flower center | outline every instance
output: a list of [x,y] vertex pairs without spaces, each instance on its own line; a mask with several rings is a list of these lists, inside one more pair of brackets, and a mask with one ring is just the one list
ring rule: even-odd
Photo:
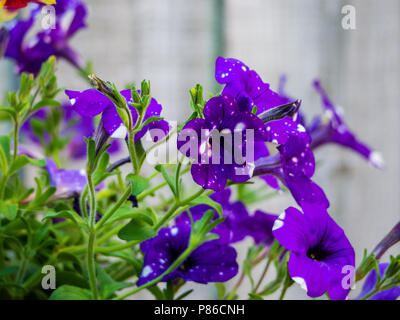
[[317,247],[313,247],[315,248],[310,248],[307,252],[307,256],[313,260],[319,261],[323,260],[329,255],[328,252],[324,251]]

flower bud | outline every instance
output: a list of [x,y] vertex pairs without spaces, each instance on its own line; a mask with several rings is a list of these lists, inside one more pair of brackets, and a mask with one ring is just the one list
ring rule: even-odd
[[258,115],[259,118],[265,123],[272,121],[281,119],[288,116],[292,117],[296,115],[299,109],[301,104],[301,100],[295,100],[297,101],[291,103],[275,107],[268,110]]

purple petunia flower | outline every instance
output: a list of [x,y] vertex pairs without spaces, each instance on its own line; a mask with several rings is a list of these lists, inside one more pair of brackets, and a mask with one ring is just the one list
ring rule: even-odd
[[[93,117],[102,113],[102,121],[105,131],[113,138],[126,138],[127,130],[117,111],[116,107],[110,99],[95,89],[89,89],[81,92],[68,90],[64,91],[70,99],[73,109],[83,117]],[[164,120],[158,120],[150,123],[144,126],[142,130],[135,134],[135,142],[141,139],[149,130],[151,135],[153,129],[162,130],[163,134],[167,134],[169,130],[169,124]],[[151,117],[159,117],[163,108],[153,97],[150,103],[146,110],[143,121],[145,121]],[[131,94],[131,90],[124,90],[120,92],[127,102],[132,102]],[[136,109],[128,104],[131,112],[134,124],[137,120],[138,116]],[[159,133],[155,136],[152,135],[153,139],[160,138]]]
[[[40,7],[36,6],[32,9],[30,17],[28,19],[10,23],[8,27],[10,34],[9,43],[5,53],[5,56],[14,60],[17,62],[18,72],[27,72],[37,74],[41,67],[42,63],[46,61],[52,55],[63,58],[76,67],[81,68],[80,60],[76,52],[69,46],[68,42],[75,33],[82,28],[87,27],[85,22],[87,13],[86,7],[80,0],[58,0],[56,5],[54,5],[55,13],[55,28],[50,28],[39,32],[35,34],[33,39],[27,41],[26,36],[33,27],[35,20],[40,18]],[[63,22],[67,20],[71,11],[73,16],[67,28],[63,28]]]
[[[263,82],[259,75],[242,62],[233,58],[225,59],[219,56],[216,61],[215,74],[215,78],[218,83],[225,85],[222,94],[228,94],[234,97],[241,111],[246,111],[251,112],[254,106],[257,106],[257,115],[261,115],[262,113],[275,107],[283,105],[293,101],[288,101],[287,97],[282,97],[277,93],[271,90],[269,84]],[[290,135],[303,135],[305,132],[305,128],[289,116],[282,119],[267,123],[267,132],[268,136],[267,141],[279,144],[284,144]]]
[[367,145],[358,140],[354,133],[352,133],[345,123],[342,116],[342,111],[332,103],[318,80],[314,81],[314,86],[320,95],[325,111],[323,115],[315,118],[309,127],[307,128],[312,138],[311,148],[315,149],[323,145],[330,143],[334,143],[352,150],[358,153],[369,161],[369,163],[378,168],[382,168],[384,164],[383,158],[379,152],[371,150]]
[[273,228],[273,234],[280,244],[291,252],[288,264],[289,273],[293,280],[299,284],[306,291],[308,296],[313,297],[318,297],[327,292],[331,299],[345,299],[350,289],[341,283],[346,273],[342,273],[344,267],[352,267],[354,270],[355,262],[355,252],[343,231],[328,214],[325,208],[306,203],[303,203],[302,207],[303,213],[296,208],[290,207],[283,213],[279,217],[275,222]]
[[254,176],[262,176],[266,174],[272,175],[276,177],[288,188],[299,205],[305,202],[313,203],[328,208],[329,206],[329,201],[321,188],[311,180],[315,170],[315,161],[314,156],[310,148],[310,136],[305,136],[301,138],[292,135],[286,144],[278,147],[279,154],[258,159],[256,165],[254,172]]
[[225,86],[222,93],[232,95],[238,102],[239,107],[243,111],[251,111],[254,105],[256,105],[259,113],[276,106],[284,104],[284,102],[280,96],[275,92],[271,90],[269,84],[263,82],[259,75],[242,62],[236,59],[230,58],[226,59],[222,57],[218,57],[216,61],[215,74],[215,78],[218,83],[226,85]]
[[[192,176],[195,182],[204,188],[219,191],[223,190],[228,179],[237,182],[244,182],[251,178],[254,165],[254,141],[265,141],[267,137],[263,122],[257,117],[251,113],[246,111],[240,111],[239,107],[232,96],[226,94],[208,100],[204,108],[204,119],[194,119],[189,121],[183,128],[178,137],[178,149],[187,156],[195,160],[191,168]],[[252,137],[248,137],[248,133],[252,133]],[[188,149],[184,148],[189,145]]]
[[87,179],[86,174],[84,169],[76,170],[72,170],[58,169],[56,163],[52,159],[48,158],[46,160],[46,169],[49,175],[50,180],[50,184],[56,188],[56,192],[54,197],[58,198],[71,197],[75,193],[80,193],[84,190],[87,183]]
[[[92,117],[82,117],[77,114],[69,103],[65,103],[61,107],[63,114],[63,119],[61,125],[60,132],[62,136],[70,135],[71,139],[66,147],[67,154],[74,159],[80,159],[86,157],[86,150],[87,146],[84,138],[91,137],[94,132],[94,125]],[[21,127],[22,134],[28,137],[33,143],[40,143],[39,138],[35,135],[31,126],[30,119],[38,119],[44,121],[48,114],[48,109],[44,108],[34,113]],[[114,153],[120,151],[120,146],[118,140],[112,140],[111,146],[108,150],[109,153]],[[50,135],[44,131],[43,136],[44,142],[50,143]]]
[[[194,250],[177,269],[163,277],[162,281],[169,281],[181,278],[185,281],[192,281],[204,284],[211,282],[224,282],[234,277],[238,271],[238,265],[236,261],[236,250],[230,246],[221,243],[217,240],[213,240],[204,243]],[[183,224],[175,226],[161,229],[156,237],[143,242],[140,246],[144,254],[144,264],[137,285],[140,286],[156,278],[166,271],[171,264],[187,249],[189,243],[190,233],[190,226]]]
[[271,245],[274,239],[275,239],[272,233],[272,230],[274,223],[278,216],[276,215],[267,213],[260,210],[258,210],[252,215],[247,217],[247,219],[243,219],[241,223],[241,227],[247,231],[245,232],[253,238],[255,243],[258,244]]
[[[220,238],[217,240],[224,244],[234,243],[243,240],[249,233],[248,225],[243,224],[249,219],[249,215],[243,203],[239,201],[233,202],[229,201],[231,194],[231,189],[227,189],[213,194],[209,197],[222,205],[223,212],[223,216],[227,219],[214,228],[212,233],[218,234]],[[194,222],[202,218],[202,217],[206,211],[212,209],[209,205],[198,205],[189,209]],[[185,224],[190,226],[191,221],[187,212],[182,212],[176,219],[176,225]],[[218,214],[214,209],[216,219],[218,218]]]
[[[375,269],[372,269],[368,275],[363,285],[362,290],[360,294],[356,299],[361,299],[364,297],[375,288],[377,281],[377,274]],[[400,287],[398,286],[387,290],[382,291],[371,296],[368,300],[396,300],[400,295]],[[389,265],[389,263],[379,263],[379,273],[381,278],[385,277],[384,276],[385,272]]]

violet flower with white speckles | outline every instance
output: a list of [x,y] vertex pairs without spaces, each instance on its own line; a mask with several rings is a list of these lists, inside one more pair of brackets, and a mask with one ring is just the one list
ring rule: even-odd
[[346,298],[350,289],[347,289],[341,284],[345,274],[342,273],[343,267],[348,266],[354,268],[355,264],[355,252],[343,231],[328,214],[324,208],[303,202],[302,212],[295,208],[291,207],[285,210],[274,223],[273,230],[273,234],[280,244],[291,252],[288,264],[289,273],[293,280],[299,284],[306,291],[308,296],[313,297],[318,297],[327,292],[330,298],[335,300]]
[[[234,277],[238,271],[238,265],[236,261],[236,253],[235,249],[228,245],[222,243],[217,240],[213,240],[204,243],[194,250],[183,262],[179,267],[172,272],[164,276],[161,281],[170,281],[181,278],[185,281],[193,281],[199,283],[205,284],[209,282],[224,282]],[[140,247],[144,254],[144,264],[137,285],[140,286],[156,278],[164,273],[168,268],[188,247],[190,235],[190,226],[183,224],[161,229],[157,236],[142,243]]]
[[293,136],[289,138],[287,143],[278,147],[279,154],[258,159],[256,165],[254,172],[254,176],[263,176],[267,174],[277,177],[290,191],[297,202],[300,206],[304,202],[314,203],[327,208],[329,207],[329,201],[321,188],[315,183],[311,179],[314,174],[315,168],[315,161],[314,156],[310,148],[310,136],[305,136],[301,138]]
[[[228,179],[237,182],[245,182],[251,178],[254,165],[254,158],[252,154],[248,154],[248,148],[253,151],[255,141],[265,141],[267,137],[263,122],[258,117],[247,111],[240,111],[239,107],[233,97],[225,94],[212,98],[207,102],[204,108],[204,119],[195,119],[188,121],[178,136],[178,149],[187,156],[195,160],[191,167],[191,171],[194,181],[205,189],[211,189],[216,191],[220,191],[224,189]],[[218,134],[226,133],[232,138],[231,143],[235,146],[229,145],[227,147],[225,139],[219,139],[217,146],[213,150],[213,135],[216,131]],[[241,159],[237,159],[236,154],[237,149],[241,151]],[[251,130],[253,137],[248,140],[247,130]],[[186,150],[182,148],[188,144],[190,148]],[[240,139],[236,138],[240,135]]]

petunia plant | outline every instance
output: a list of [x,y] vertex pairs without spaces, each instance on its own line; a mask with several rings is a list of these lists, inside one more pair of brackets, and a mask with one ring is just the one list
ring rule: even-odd
[[[400,241],[400,222],[373,248],[367,248],[359,262],[346,230],[335,221],[327,194],[314,180],[318,157],[313,152],[329,142],[357,153],[377,168],[383,168],[383,160],[379,153],[358,138],[345,123],[341,111],[328,96],[318,79],[312,84],[321,98],[323,113],[309,123],[304,120],[306,107],[299,97],[291,97],[284,91],[284,80],[276,92],[253,69],[237,59],[217,57],[215,67],[215,79],[222,89],[204,98],[202,85],[196,84],[188,94],[189,117],[179,123],[163,117],[167,107],[151,89],[150,81],[133,79],[137,84],[118,89],[112,79],[102,79],[82,66],[78,55],[69,45],[68,40],[85,25],[87,10],[84,2],[58,0],[55,6],[57,17],[62,19],[68,10],[72,15],[68,25],[56,24],[55,29],[34,33],[35,43],[24,41],[35,21],[40,4],[32,4],[28,20],[13,20],[0,31],[0,53],[15,61],[19,82],[18,90],[9,92],[0,108],[0,118],[9,132],[0,136],[0,299],[78,299],[87,300],[144,298],[137,293],[145,292],[158,300],[179,300],[190,296],[194,290],[193,283],[210,286],[215,294],[209,298],[262,300],[270,298],[284,299],[289,288],[297,286],[305,291],[305,296],[318,299],[397,299],[400,295],[400,256],[385,257],[387,250]],[[88,81],[78,90],[58,87],[56,62],[64,58]],[[282,207],[281,213],[270,212],[268,199],[285,195],[293,199],[292,204]],[[245,248],[247,252],[243,258],[236,251]],[[242,288],[245,282],[250,284],[249,291]]]

